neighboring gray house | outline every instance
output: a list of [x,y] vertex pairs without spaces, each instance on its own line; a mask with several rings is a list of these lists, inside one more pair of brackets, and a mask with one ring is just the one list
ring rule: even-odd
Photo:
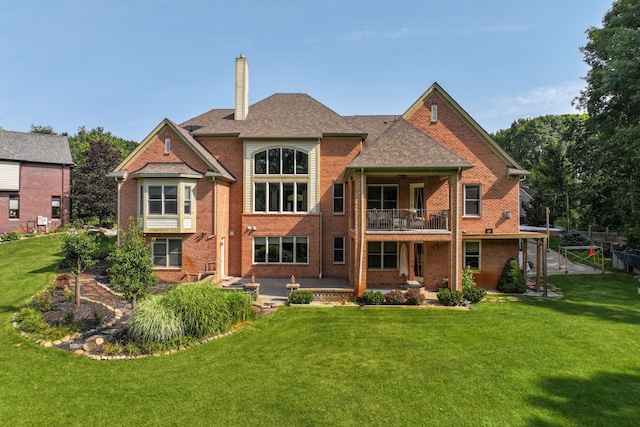
[[0,129],[0,233],[15,231],[22,233],[44,231],[57,228],[67,222],[70,216],[70,199],[71,169],[74,165],[72,159],[67,137],[41,134],[14,132]]

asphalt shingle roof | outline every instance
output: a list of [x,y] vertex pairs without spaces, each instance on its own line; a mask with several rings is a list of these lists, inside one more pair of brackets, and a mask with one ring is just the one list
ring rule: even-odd
[[73,163],[67,137],[63,136],[16,132],[0,129],[0,160],[4,160],[28,162],[72,165]]
[[[446,169],[469,168],[474,166],[402,118],[398,118],[393,121],[384,118],[378,124],[379,135],[373,139],[368,138],[363,144],[362,152],[351,163],[348,167],[357,168],[423,168]],[[374,121],[374,117],[370,116],[362,121]]]
[[364,135],[364,131],[308,95],[299,93],[291,94],[277,93],[250,106],[246,121],[234,121],[234,109],[215,109],[182,123],[180,126],[190,131],[195,136],[203,135],[228,134],[237,135],[241,138],[320,138],[324,135],[339,134]]

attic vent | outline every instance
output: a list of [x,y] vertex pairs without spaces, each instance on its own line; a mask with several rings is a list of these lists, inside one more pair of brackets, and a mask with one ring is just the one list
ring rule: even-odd
[[171,139],[169,138],[165,138],[164,143],[164,152],[165,154],[169,154],[170,153]]
[[432,104],[431,107],[431,122],[434,123],[438,121],[438,111],[437,104]]

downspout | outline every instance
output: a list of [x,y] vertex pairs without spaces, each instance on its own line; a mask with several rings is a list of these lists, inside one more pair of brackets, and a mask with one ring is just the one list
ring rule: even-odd
[[360,207],[361,217],[359,226],[360,230],[359,255],[359,260],[358,283],[358,289],[360,288],[360,284],[362,280],[363,268],[363,263],[364,231],[364,219],[363,215],[364,193],[364,168],[361,168],[360,183],[360,187],[361,192],[360,197]]
[[[117,212],[116,219],[117,225],[116,223],[117,231],[117,242],[119,248],[121,245],[120,219],[121,207],[121,189],[122,181],[117,178],[116,177],[117,187]],[[136,191],[138,194],[138,190],[136,187]]]
[[217,215],[217,206],[216,202],[217,198],[216,196],[217,190],[217,181],[215,177],[212,177],[213,183],[213,187],[212,202],[213,206],[212,211],[212,236],[213,236],[217,235],[217,231],[216,227],[217,219],[216,221]]
[[320,261],[319,268],[319,279],[322,279],[323,275],[323,228],[322,213],[320,209],[319,212],[319,235],[320,233],[319,240],[319,263]]

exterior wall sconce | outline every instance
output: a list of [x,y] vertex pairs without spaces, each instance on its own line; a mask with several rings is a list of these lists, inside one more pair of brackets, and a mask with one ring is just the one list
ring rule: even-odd
[[512,211],[510,210],[505,210],[503,213],[503,217],[506,219],[510,219],[512,216]]

